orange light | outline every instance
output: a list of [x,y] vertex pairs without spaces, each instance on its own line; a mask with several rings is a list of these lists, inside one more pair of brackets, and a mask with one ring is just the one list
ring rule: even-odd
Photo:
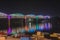
[[26,26],[25,25],[25,30],[28,31],[28,27]]
[[8,22],[8,26],[10,27],[10,19]]
[[0,37],[0,40],[6,40],[5,37]]
[[26,19],[26,15],[24,18]]

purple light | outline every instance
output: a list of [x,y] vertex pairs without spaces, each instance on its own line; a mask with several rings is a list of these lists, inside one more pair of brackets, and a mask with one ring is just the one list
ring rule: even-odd
[[13,30],[9,27],[7,31],[7,32],[9,35],[12,31]]
[[7,27],[9,27],[7,31],[8,35],[9,34],[13,31],[12,30],[10,27],[10,20],[11,16],[9,14],[8,16],[8,22],[9,26]]
[[8,15],[8,19],[12,18],[10,17],[12,16]]
[[43,16],[45,17],[43,18],[50,19],[50,16]]
[[45,23],[45,27],[46,29],[50,29],[51,28],[51,24],[49,23]]
[[48,23],[45,23],[45,29],[48,29]]
[[51,23],[48,23],[49,29],[52,27]]

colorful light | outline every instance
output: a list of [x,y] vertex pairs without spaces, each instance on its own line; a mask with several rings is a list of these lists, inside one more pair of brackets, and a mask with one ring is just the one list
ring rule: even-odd
[[45,23],[45,28],[47,31],[48,27],[48,23]]
[[39,28],[38,21],[38,16],[36,16],[36,30],[40,29]]
[[25,16],[28,18],[28,22],[29,30],[32,26],[32,19],[36,17],[35,16],[34,14],[29,14]]
[[11,17],[9,16],[11,15],[8,15],[8,19],[9,21]]
[[11,28],[8,28],[8,30],[7,34],[11,34],[12,30]]
[[50,16],[44,16],[45,19],[50,19]]
[[10,33],[13,34],[13,35],[18,33],[15,32]]
[[[48,30],[50,27],[50,23],[48,22],[46,22],[45,25],[46,30]],[[50,18],[50,16],[44,16],[46,20]]]
[[23,29],[22,28],[21,33],[24,33],[26,31]]
[[52,27],[51,23],[48,23],[48,28],[50,29]]
[[25,30],[28,31],[28,26],[25,26]]
[[10,20],[11,16],[9,15],[8,15],[8,29],[7,33],[9,34],[13,31],[12,30],[10,27]]
[[39,27],[40,32],[41,31],[44,30],[44,24],[41,24]]
[[31,25],[32,27],[30,20],[31,22],[31,17],[29,20],[29,28],[31,28]]
[[49,23],[45,23],[45,29],[48,30],[51,28],[51,24]]
[[14,14],[10,14],[10,16],[25,16],[21,13],[12,13]]
[[21,37],[20,40],[30,40],[30,38],[28,37]]
[[25,18],[25,30],[28,31],[28,28],[26,20],[27,19],[25,15],[24,20]]
[[0,12],[0,16],[7,16],[7,14]]
[[34,33],[35,31],[35,29],[34,28],[30,28],[28,32],[30,33]]
[[31,28],[31,23],[29,23],[29,28]]
[[43,19],[45,17],[42,15],[38,15],[39,18]]

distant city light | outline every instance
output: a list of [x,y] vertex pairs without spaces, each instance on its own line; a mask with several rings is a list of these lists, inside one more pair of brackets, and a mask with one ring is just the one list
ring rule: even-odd
[[46,18],[50,19],[50,16],[44,16],[44,18]]
[[0,12],[0,16],[7,16],[7,14],[5,13]]
[[44,16],[42,15],[36,15],[40,18],[44,18]]
[[13,14],[9,14],[12,16],[25,16],[21,13],[22,14],[19,13],[15,14],[17,13]]

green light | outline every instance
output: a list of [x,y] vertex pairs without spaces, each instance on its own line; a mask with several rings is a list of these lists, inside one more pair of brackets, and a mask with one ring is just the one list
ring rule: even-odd
[[40,28],[39,27],[38,22],[38,16],[36,16],[36,29]]
[[12,16],[25,16],[21,13],[12,13],[14,14],[9,14]]
[[10,33],[13,34],[13,35],[17,33],[15,32]]

